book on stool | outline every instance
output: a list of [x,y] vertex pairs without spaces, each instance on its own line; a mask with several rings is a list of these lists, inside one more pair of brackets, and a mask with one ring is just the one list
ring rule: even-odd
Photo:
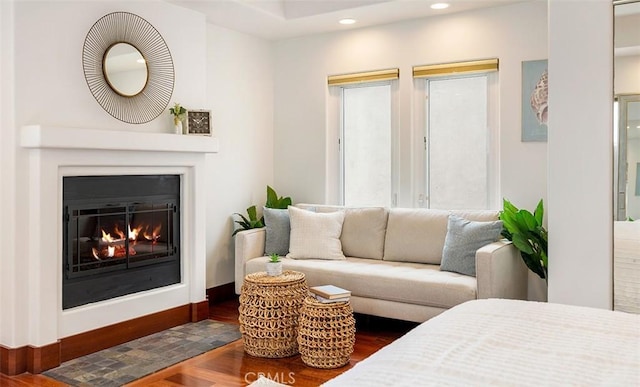
[[323,285],[321,286],[310,287],[310,292],[314,294],[315,298],[322,303],[345,302],[349,300],[351,293],[350,291],[333,285]]

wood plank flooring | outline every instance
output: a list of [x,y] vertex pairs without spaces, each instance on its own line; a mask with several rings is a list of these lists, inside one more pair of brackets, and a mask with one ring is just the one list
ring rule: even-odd
[[[356,315],[357,326],[355,347],[349,365],[336,369],[326,370],[309,367],[302,362],[299,355],[280,359],[269,359],[252,357],[244,353],[241,339],[160,371],[126,385],[130,387],[145,386],[153,386],[157,387],[174,386],[202,387],[209,386],[245,386],[255,380],[262,374],[281,383],[298,386],[316,386],[340,374],[371,354],[401,336],[417,325],[413,323],[384,319],[362,315]],[[33,375],[25,373],[14,377],[0,376],[0,385],[4,387],[42,386],[49,387],[66,386],[61,383],[42,375]],[[211,319],[238,324],[238,300],[236,298],[210,306],[209,315]]]

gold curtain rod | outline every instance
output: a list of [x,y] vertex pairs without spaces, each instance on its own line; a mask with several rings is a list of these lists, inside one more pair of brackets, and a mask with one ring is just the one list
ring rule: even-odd
[[345,74],[328,76],[328,85],[333,86],[351,84],[367,82],[371,82],[388,80],[399,79],[399,68],[395,68],[391,69],[373,71],[356,73]]
[[417,66],[413,66],[413,78],[421,78],[439,76],[463,73],[472,73],[497,71],[499,62],[497,58],[491,59],[462,62],[456,62],[440,64]]

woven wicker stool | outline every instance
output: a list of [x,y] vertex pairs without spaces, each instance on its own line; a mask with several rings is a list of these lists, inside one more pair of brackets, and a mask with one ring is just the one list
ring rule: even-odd
[[297,337],[299,313],[301,305],[308,294],[308,288],[304,274],[299,272],[286,270],[280,276],[270,276],[263,272],[254,273],[246,276],[241,289],[239,313],[240,332],[242,333],[244,344],[244,349],[248,354],[259,357],[278,358],[291,356],[298,353]]
[[349,361],[354,348],[355,338],[355,320],[353,316],[353,311],[349,302],[321,303],[313,297],[306,297],[300,312],[300,324],[298,334],[298,345],[302,361],[307,365],[319,368],[336,368],[346,365]]

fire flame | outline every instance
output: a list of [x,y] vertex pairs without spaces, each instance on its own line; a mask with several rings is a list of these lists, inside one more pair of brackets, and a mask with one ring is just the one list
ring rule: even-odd
[[143,233],[143,237],[146,239],[155,243],[160,237],[160,232],[162,228],[162,225],[160,224],[153,229],[152,234],[147,233],[148,228],[149,227],[145,228],[145,232]]
[[111,235],[103,230],[101,230],[102,232],[102,241],[109,243],[113,243],[115,241]]
[[[108,258],[125,258],[127,254],[125,246],[125,233],[115,224],[111,232],[118,237],[111,236],[111,233],[101,229],[101,242],[107,246],[97,248],[93,247],[91,252],[93,257],[97,260],[102,260]],[[149,234],[150,225],[141,225],[132,228],[129,224],[126,237],[130,241],[128,254],[130,256],[136,255],[135,246],[140,237],[155,244],[161,236],[160,232],[162,228],[161,224],[154,227]]]

